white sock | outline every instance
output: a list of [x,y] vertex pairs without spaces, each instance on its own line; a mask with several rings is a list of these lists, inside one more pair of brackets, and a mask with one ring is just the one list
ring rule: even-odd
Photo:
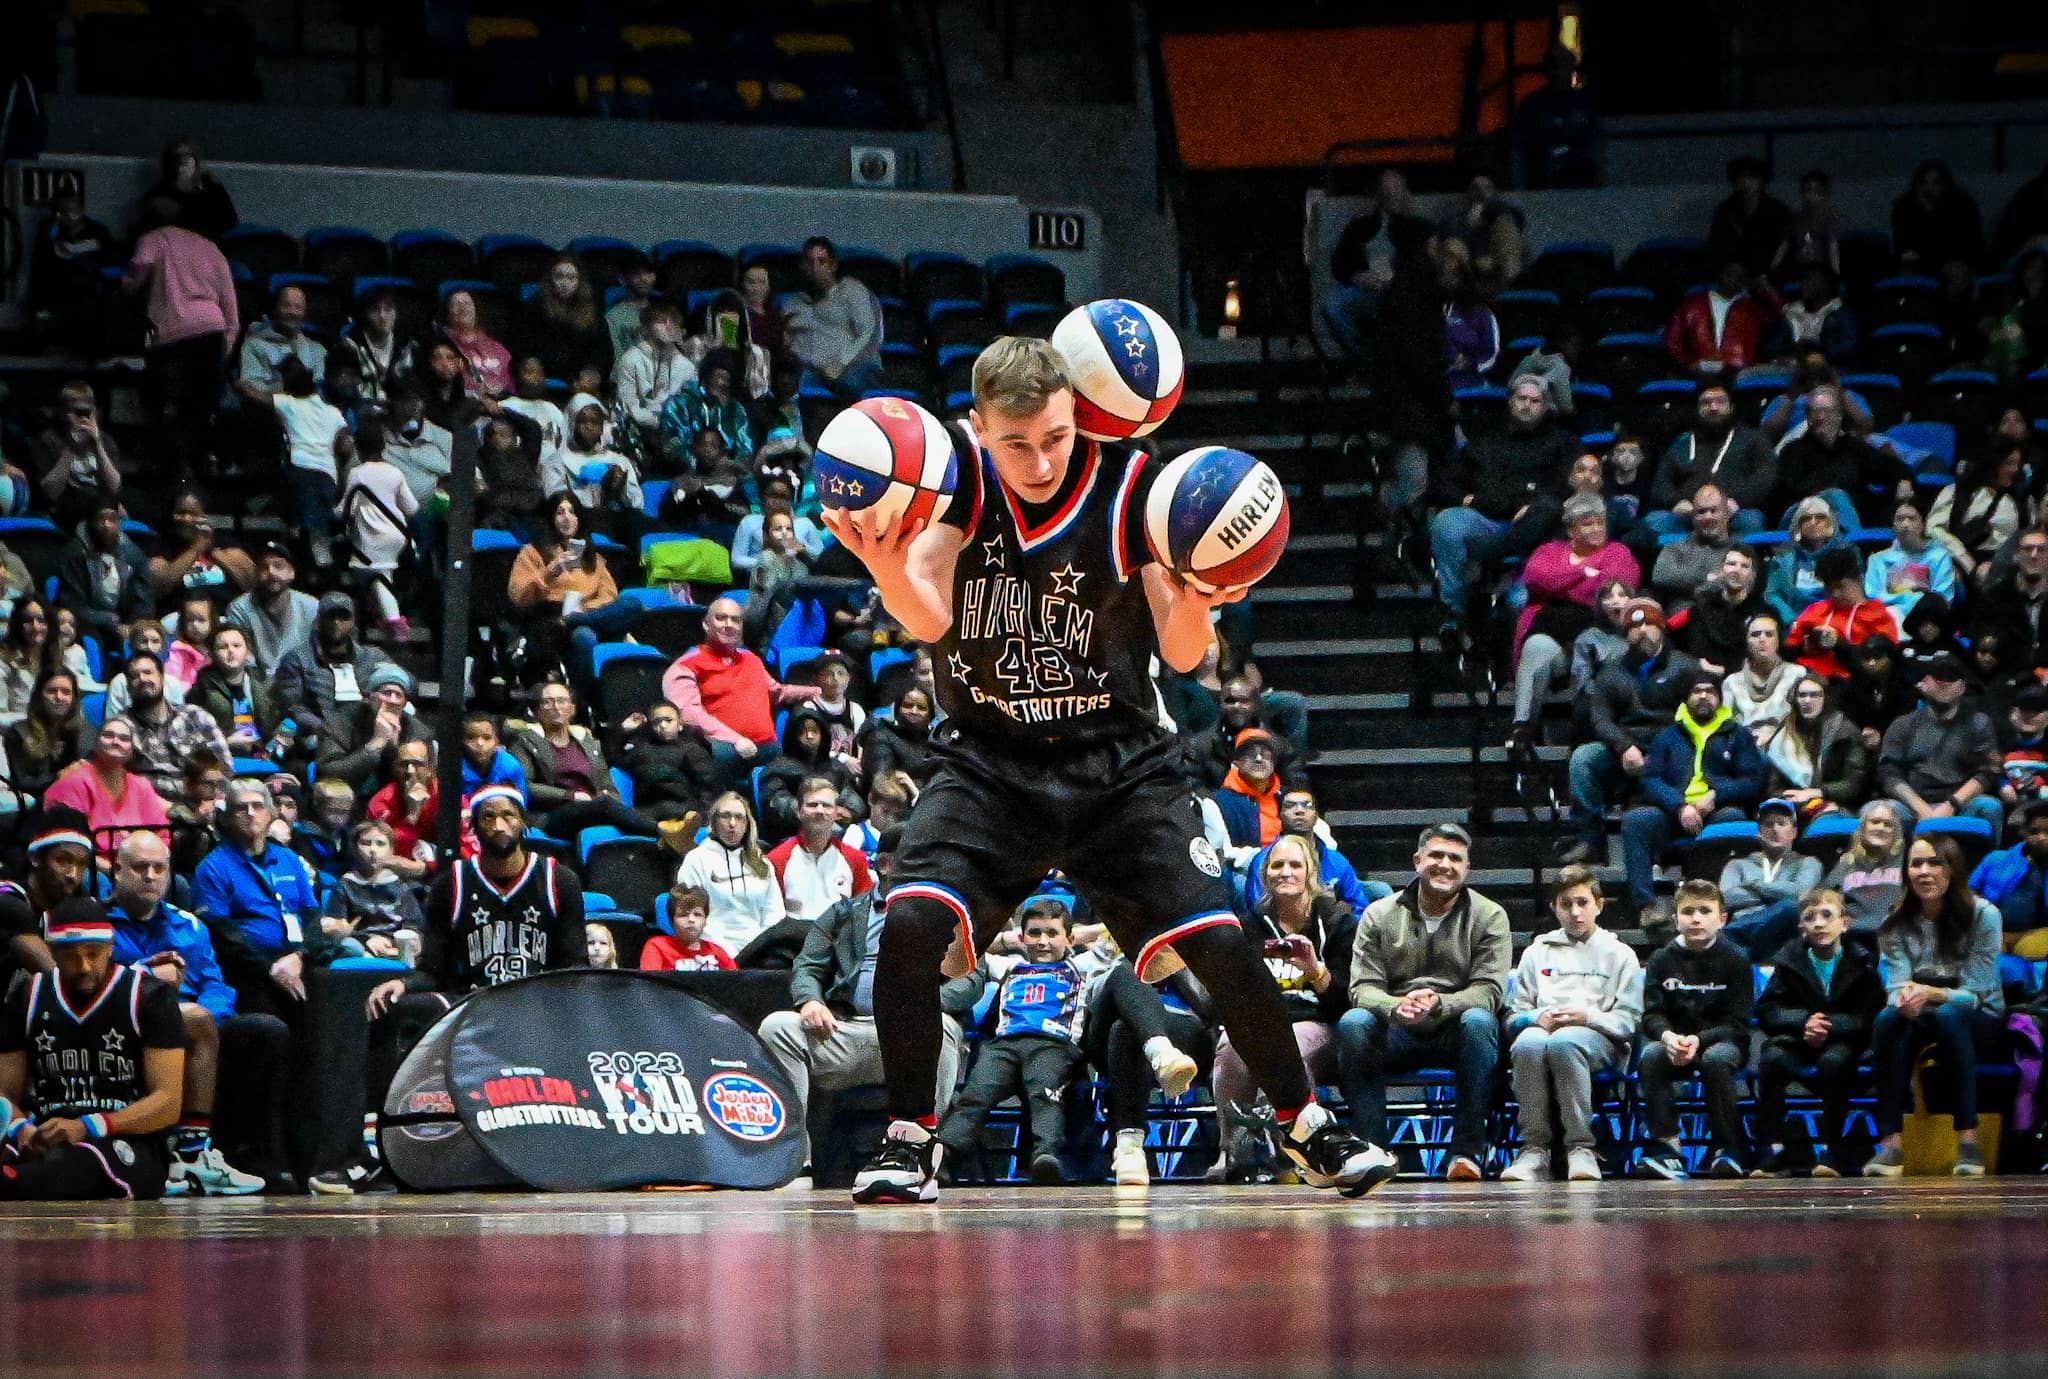
[[1289,1138],[1304,1142],[1318,1130],[1333,1120],[1332,1114],[1318,1102],[1311,1102],[1300,1111],[1288,1131]]
[[1178,1049],[1166,1035],[1152,1037],[1145,1042],[1141,1049],[1149,1061],[1155,1064],[1178,1053]]
[[1118,1130],[1117,1135],[1119,1147],[1130,1145],[1142,1148],[1144,1140],[1145,1131],[1141,1128]]

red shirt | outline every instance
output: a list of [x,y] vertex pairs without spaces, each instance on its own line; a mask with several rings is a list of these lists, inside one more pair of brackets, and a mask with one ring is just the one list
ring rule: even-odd
[[[398,795],[398,786],[394,783],[380,788],[372,797],[367,807],[366,817],[385,823],[394,833],[394,856],[415,861],[417,847],[422,841],[439,847],[438,839],[434,832],[438,815],[438,786],[430,785],[416,823],[408,820]],[[466,845],[464,855],[473,855]]]
[[736,963],[729,953],[719,944],[701,938],[693,945],[684,948],[672,935],[656,934],[642,949],[639,966],[643,971],[737,971]]

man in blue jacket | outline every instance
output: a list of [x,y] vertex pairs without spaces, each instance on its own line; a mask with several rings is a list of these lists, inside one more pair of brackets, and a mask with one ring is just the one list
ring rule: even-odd
[[1695,672],[1673,722],[1652,740],[1639,782],[1642,801],[1624,814],[1621,826],[1624,862],[1631,895],[1645,929],[1669,928],[1669,912],[1655,902],[1656,856],[1675,836],[1696,837],[1708,823],[1743,819],[1763,794],[1764,764],[1751,733],[1722,705],[1720,680],[1712,674]]
[[279,1015],[292,1023],[304,998],[304,955],[309,930],[317,942],[321,905],[311,868],[300,856],[269,837],[275,812],[267,786],[260,779],[244,778],[229,782],[223,804],[222,841],[202,861],[193,876],[196,906],[214,938],[221,966],[242,1010]]
[[[223,977],[206,928],[198,919],[163,900],[172,878],[169,847],[156,832],[131,832],[118,850],[114,870],[114,894],[107,912],[114,925],[114,961],[144,969],[176,987],[188,1046],[180,1118],[170,1132],[172,1156],[165,1197],[194,1194],[237,1196],[262,1191],[265,1179],[236,1169],[212,1143],[212,1117],[221,1061],[222,1027],[235,1018],[235,994]],[[263,1032],[269,1043],[281,1045],[287,1031],[274,1017],[247,1017],[244,1023],[261,1022],[275,1030]],[[281,1069],[282,1058],[268,1060]]]
[[1969,879],[1972,891],[1999,910],[2007,950],[2022,958],[2037,961],[2048,957],[2048,801],[2036,800],[2023,809],[2023,841],[2009,848],[1993,852],[1985,857]]
[[[1317,799],[1306,786],[1290,786],[1282,790],[1279,802],[1281,832],[1310,838],[1316,843],[1320,864],[1320,879],[1324,888],[1361,916],[1368,905],[1392,893],[1392,888],[1379,880],[1362,881],[1352,863],[1338,849],[1330,832],[1320,819]],[[1273,844],[1266,844],[1247,863],[1245,899],[1247,909],[1255,909],[1264,893],[1263,866]]]

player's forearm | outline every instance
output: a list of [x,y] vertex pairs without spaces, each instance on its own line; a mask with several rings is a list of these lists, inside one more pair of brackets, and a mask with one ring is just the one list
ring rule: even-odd
[[106,1116],[109,1134],[129,1136],[152,1134],[168,1128],[177,1122],[182,1091],[182,1078],[178,1086],[153,1091],[141,1099]]
[[953,617],[950,599],[944,591],[902,570],[872,570],[884,606],[913,639],[933,645],[944,637],[952,625]]
[[1168,598],[1165,615],[1157,624],[1161,660],[1178,673],[1192,672],[1201,662],[1214,638],[1209,606],[1205,603],[1172,593]]

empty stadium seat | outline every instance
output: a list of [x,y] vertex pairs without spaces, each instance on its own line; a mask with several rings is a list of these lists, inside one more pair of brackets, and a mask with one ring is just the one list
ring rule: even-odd
[[1562,316],[1561,303],[1557,293],[1548,289],[1516,287],[1502,292],[1496,297],[1493,308],[1498,328],[1504,339],[1528,336],[1547,337],[1553,333]]
[[1983,369],[1953,368],[1941,371],[1929,378],[1920,393],[1915,410],[1916,419],[1946,421],[1960,434],[1975,436],[1985,433],[2002,405],[2000,380],[1996,374]]
[[896,260],[875,250],[853,246],[840,246],[838,256],[841,275],[862,282],[879,298],[902,297],[904,289],[903,269]]
[[1904,322],[1882,325],[1872,332],[1864,352],[1867,362],[1881,370],[1898,376],[1907,393],[1917,394],[1919,387],[1949,362],[1949,352],[1939,326],[1924,323]]
[[732,288],[736,282],[736,271],[732,256],[712,245],[698,241],[666,241],[655,246],[651,253],[657,264],[657,286],[665,296],[681,301],[694,291]]
[[1939,309],[1940,283],[1932,277],[1908,274],[1888,277],[1877,282],[1861,295],[1862,309],[1865,324],[1873,328],[1900,322],[1928,321],[1935,318]]
[[476,244],[478,270],[483,277],[503,289],[513,291],[526,284],[539,281],[558,252],[543,241],[530,236],[517,234],[494,234],[482,237]]
[[593,650],[592,663],[597,685],[595,711],[604,724],[614,724],[662,697],[662,678],[672,658],[656,648],[641,643],[602,643]]
[[299,243],[296,238],[274,227],[244,223],[229,231],[222,237],[220,245],[223,256],[231,262],[245,266],[258,282],[265,282],[274,274],[297,271],[301,264]]
[[1602,241],[1566,241],[1544,247],[1513,284],[1518,288],[1542,288],[1555,292],[1562,302],[1577,304],[1592,292],[1611,283],[1615,274],[1615,260],[1612,245]]
[[1841,385],[1858,397],[1873,414],[1877,429],[1882,430],[1900,422],[1904,415],[1903,384],[1896,374],[1873,372],[1860,372],[1842,375]]
[[381,275],[390,269],[388,246],[367,231],[353,227],[328,226],[308,230],[304,237],[304,265],[307,270],[338,281],[350,281],[359,277]]
[[1661,334],[1650,332],[1629,332],[1600,337],[1592,346],[1589,371],[1625,395],[1633,395],[1641,385],[1664,374],[1674,366]]
[[906,257],[907,285],[911,301],[917,304],[928,314],[932,304],[943,301],[970,301],[978,305],[983,300],[983,288],[980,268],[960,255],[946,252],[918,251]]
[[1692,285],[1712,277],[1706,242],[1702,239],[1689,237],[1660,237],[1646,240],[1637,245],[1622,265],[1621,275],[1625,280],[1650,288],[1665,309],[1672,307]]
[[427,287],[436,288],[444,281],[475,277],[475,254],[469,243],[445,232],[427,228],[397,232],[390,240],[390,260],[392,272]]
[[1050,262],[1034,256],[1018,254],[1006,254],[993,257],[984,265],[989,305],[1006,312],[1017,305],[1057,306],[1066,300],[1066,281],[1063,271]]
[[1654,292],[1645,286],[1611,286],[1596,289],[1588,293],[1579,310],[1579,319],[1586,334],[1597,338],[1611,334],[1652,331],[1662,325],[1662,313]]
[[629,241],[611,236],[582,236],[570,242],[566,249],[583,264],[587,275],[594,284],[601,288],[620,283],[628,267],[642,255],[640,249]]

